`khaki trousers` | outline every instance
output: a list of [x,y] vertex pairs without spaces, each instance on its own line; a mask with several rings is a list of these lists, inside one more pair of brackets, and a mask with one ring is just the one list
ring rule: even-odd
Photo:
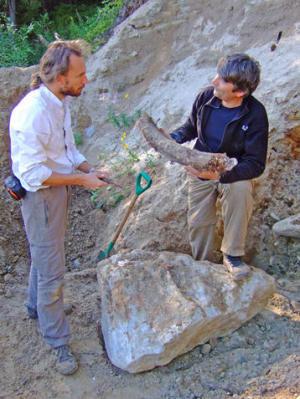
[[221,251],[226,254],[233,256],[243,256],[248,225],[253,209],[253,187],[250,180],[240,181],[228,184],[222,184],[215,180],[201,180],[197,178],[189,176],[188,211],[189,238],[192,250],[193,258],[197,260],[211,260],[211,257],[214,245],[214,233],[216,222],[216,201],[219,196],[222,210],[222,216],[224,223],[224,234],[221,247]]

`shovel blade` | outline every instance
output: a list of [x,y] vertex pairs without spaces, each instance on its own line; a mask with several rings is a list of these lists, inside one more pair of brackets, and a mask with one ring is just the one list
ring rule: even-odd
[[101,261],[102,260],[109,257],[110,252],[114,245],[114,243],[115,242],[111,241],[108,246],[107,250],[105,251],[100,251],[99,256],[98,254],[97,260]]
[[99,261],[103,260],[106,256],[106,253],[104,251],[100,251],[99,256],[98,254],[97,260]]

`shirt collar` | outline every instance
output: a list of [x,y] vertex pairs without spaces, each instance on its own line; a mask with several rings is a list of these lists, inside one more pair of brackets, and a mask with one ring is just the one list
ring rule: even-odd
[[221,100],[217,97],[213,96],[206,104],[214,108],[220,108],[221,106]]
[[56,112],[57,117],[60,115],[61,118],[64,118],[65,113],[68,107],[69,100],[68,97],[67,97],[62,100],[61,100],[50,90],[43,84],[40,87],[41,94],[44,98],[52,112]]
[[59,100],[57,96],[44,85],[42,84],[40,87],[41,92],[44,97],[49,101],[54,104],[60,107],[63,107],[63,101]]

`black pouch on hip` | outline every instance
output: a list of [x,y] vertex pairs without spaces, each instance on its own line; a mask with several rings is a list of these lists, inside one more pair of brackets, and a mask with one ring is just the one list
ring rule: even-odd
[[5,179],[4,184],[6,190],[9,194],[10,196],[16,200],[20,200],[22,198],[26,195],[26,191],[22,186],[19,180],[16,176],[12,175],[10,175]]

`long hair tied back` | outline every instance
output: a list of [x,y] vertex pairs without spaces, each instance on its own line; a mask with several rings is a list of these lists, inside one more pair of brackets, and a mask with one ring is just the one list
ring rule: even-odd
[[33,74],[32,73],[30,87],[31,89],[35,89],[39,87],[43,82],[39,74],[39,72],[37,72]]
[[70,55],[73,54],[81,57],[89,55],[90,49],[87,43],[83,40],[80,39],[76,40],[58,40],[50,43],[45,53],[42,57],[40,63],[40,68],[39,72],[32,74],[30,88],[35,89],[39,87],[43,83],[49,83],[53,81],[59,74],[63,74],[67,72],[69,65]]

